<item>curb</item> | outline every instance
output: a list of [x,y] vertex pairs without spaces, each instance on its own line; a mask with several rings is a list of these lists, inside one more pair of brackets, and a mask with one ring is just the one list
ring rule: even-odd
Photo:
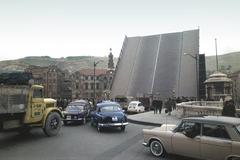
[[145,125],[150,126],[160,127],[162,124],[160,123],[156,123],[141,121],[139,121],[128,118],[128,122],[135,124]]

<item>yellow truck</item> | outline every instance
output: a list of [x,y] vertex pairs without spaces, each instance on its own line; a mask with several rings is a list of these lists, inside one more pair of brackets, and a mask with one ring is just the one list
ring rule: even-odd
[[53,136],[57,135],[62,125],[62,114],[60,110],[56,106],[56,100],[49,98],[43,98],[43,86],[39,85],[27,84],[22,85],[12,83],[4,84],[0,82],[0,131],[9,131],[16,130],[25,133],[29,131],[32,127],[41,127],[47,136]]

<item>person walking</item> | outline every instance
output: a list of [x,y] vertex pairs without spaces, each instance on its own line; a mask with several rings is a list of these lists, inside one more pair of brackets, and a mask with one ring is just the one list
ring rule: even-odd
[[167,110],[168,115],[171,115],[172,109],[171,98],[167,98],[169,99],[166,99],[165,104],[165,111],[166,109],[165,113]]
[[158,113],[157,112],[157,100],[154,98],[152,102],[152,105],[154,109],[154,114]]
[[160,115],[161,114],[162,108],[163,103],[160,98],[157,100],[157,113],[158,111]]
[[235,107],[234,102],[230,96],[227,96],[225,99],[223,108],[222,112],[222,116],[235,117],[236,112],[236,108]]

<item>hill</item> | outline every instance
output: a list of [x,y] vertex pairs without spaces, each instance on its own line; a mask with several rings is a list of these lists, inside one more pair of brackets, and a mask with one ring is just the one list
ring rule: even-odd
[[[234,52],[232,53],[228,53],[223,55],[219,55],[218,58],[218,65],[219,71],[226,73],[232,73],[240,70],[240,52]],[[206,59],[206,67],[207,73],[208,75],[216,71],[216,56],[207,56]]]
[[[86,68],[93,68],[93,63],[97,61],[102,61],[96,66],[99,68],[107,68],[108,62],[108,57],[102,57],[82,56],[71,57],[61,58],[52,58],[48,56],[36,56],[32,57],[27,57],[15,60],[0,61],[0,73],[5,72],[11,72],[22,71],[30,65],[40,66],[42,67],[52,65],[56,65],[62,70],[69,70],[70,72],[74,72],[81,69]],[[117,60],[117,58],[114,58],[114,63],[116,66]]]
[[[99,68],[107,68],[108,61],[108,57],[104,57],[82,56],[71,56],[63,58],[52,58],[48,56],[34,56],[32,57],[27,57],[15,60],[0,61],[0,73],[5,72],[22,71],[30,65],[43,66],[56,65],[62,70],[69,70],[70,72],[74,72],[81,69],[86,68],[93,68],[93,65],[94,61],[102,61],[96,66]],[[226,73],[228,73],[235,72],[240,70],[240,52],[235,52],[217,56],[218,57],[219,65],[219,71]],[[208,75],[212,73],[216,70],[216,57],[214,56],[206,56],[206,65],[207,75]],[[116,66],[118,58],[114,58],[114,63]]]

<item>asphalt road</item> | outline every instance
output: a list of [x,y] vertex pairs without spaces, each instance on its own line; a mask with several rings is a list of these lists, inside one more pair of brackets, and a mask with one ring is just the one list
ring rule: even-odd
[[163,159],[174,160],[189,160],[189,158],[182,157],[170,155],[164,158],[156,158],[152,156],[148,149],[142,146],[142,132],[141,132],[143,128],[151,128],[150,126],[146,126],[133,124],[129,124],[124,133],[116,129],[107,129],[100,133],[97,132],[96,128],[91,127],[89,123],[85,125],[79,125],[63,126],[58,136],[52,137],[46,137],[43,133],[41,129],[33,129],[29,135],[24,136],[17,133],[0,133],[0,159],[3,160],[68,160],[147,160],[159,160]]

